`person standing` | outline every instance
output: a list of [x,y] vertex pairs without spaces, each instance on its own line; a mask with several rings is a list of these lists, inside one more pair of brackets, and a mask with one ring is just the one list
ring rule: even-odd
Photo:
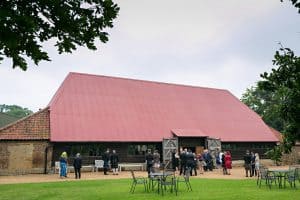
[[153,156],[153,162],[154,160],[153,166],[155,171],[159,170],[160,166],[160,155],[158,151],[159,150],[155,150]]
[[227,171],[225,163],[225,152],[221,152],[220,154],[221,158],[220,161],[221,159],[221,164],[223,172],[223,175],[226,175],[227,173]]
[[104,175],[108,175],[108,173],[107,173],[109,169],[109,163],[110,155],[109,150],[108,148],[104,154],[103,154],[102,158],[104,162],[103,169],[104,167]]
[[113,150],[111,155],[110,157],[111,167],[113,171],[113,175],[118,175],[118,168],[119,158],[117,152],[116,154],[116,150]]
[[175,173],[178,169],[179,163],[179,155],[177,150],[174,150],[172,153],[172,168],[174,171]]
[[260,170],[260,161],[259,154],[257,153],[255,153],[255,169],[257,176],[261,175],[259,174]]
[[255,176],[256,176],[255,165],[255,155],[253,151],[251,151],[251,166],[250,173],[250,177]]
[[229,175],[231,174],[230,171],[232,168],[232,160],[231,155],[229,151],[227,151],[224,158],[225,162],[226,174]]
[[181,150],[180,155],[180,175],[183,173],[185,176],[186,167],[187,157],[186,159],[187,150],[185,149],[183,150]]
[[67,177],[67,153],[65,152],[63,152],[60,157],[60,178]]
[[82,160],[80,154],[81,153],[77,153],[73,163],[75,174],[75,179],[80,179],[81,177],[81,176]]
[[150,174],[152,170],[153,166],[153,161],[154,163],[153,159],[154,161],[153,155],[150,148],[149,150],[148,148],[147,153],[145,157],[146,164],[148,175],[149,178],[150,176]]
[[248,176],[248,174],[251,168],[251,156],[249,150],[247,150],[245,155],[244,156],[244,164],[246,175],[247,178]]
[[[194,156],[191,150],[189,148],[188,151],[186,154],[186,166],[189,171],[191,176],[192,176],[192,171],[194,168]],[[195,175],[197,175],[196,173]]]

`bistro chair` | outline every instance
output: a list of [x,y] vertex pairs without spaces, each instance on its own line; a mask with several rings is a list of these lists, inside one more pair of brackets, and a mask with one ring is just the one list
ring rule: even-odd
[[190,182],[190,174],[191,170],[192,169],[188,168],[184,171],[186,172],[181,176],[177,177],[177,181],[176,179],[177,185],[177,191],[179,188],[179,183],[181,182],[185,183],[186,186],[188,191],[192,191],[192,188]]
[[131,193],[134,193],[136,185],[139,184],[143,184],[144,186],[145,191],[148,191],[147,186],[147,179],[146,179],[143,177],[136,177],[133,170],[130,170],[132,177],[132,182],[130,190]]
[[257,186],[258,184],[260,188],[261,187],[261,183],[263,179],[264,180],[266,185],[269,186],[270,189],[273,182],[276,184],[276,177],[274,173],[270,173],[267,168],[263,167],[260,167],[259,170],[259,172],[257,180]]
[[299,180],[298,176],[299,174],[299,168],[293,168],[295,169],[290,169],[286,174],[284,180],[284,187],[286,186],[286,182],[287,182],[291,185],[290,186],[295,188],[296,186],[296,182],[297,178]]
[[160,180],[158,188],[158,194],[160,190],[161,192],[161,194],[164,195],[164,192],[168,189],[173,193],[174,190],[177,197],[177,187],[176,182],[175,173],[173,174],[163,175],[163,176]]

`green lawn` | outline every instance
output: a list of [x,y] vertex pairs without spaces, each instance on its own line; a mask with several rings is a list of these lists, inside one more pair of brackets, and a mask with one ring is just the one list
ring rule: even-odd
[[226,180],[204,179],[192,179],[191,182],[193,188],[193,192],[187,192],[184,185],[180,185],[180,190],[177,197],[174,193],[166,192],[165,197],[153,192],[144,192],[142,185],[137,185],[135,193],[130,195],[129,191],[131,180],[129,179],[121,179],[119,180],[105,180],[83,181],[72,181],[60,182],[42,183],[20,184],[16,184],[0,185],[0,199],[3,200],[9,199],[26,200],[44,200],[51,199],[94,200],[123,200],[132,199],[136,200],[143,199],[147,200],[158,199],[184,199],[188,200],[199,199],[203,200],[216,199],[224,200],[229,199],[239,200],[252,199],[273,200],[278,199],[283,200],[300,199],[300,188],[296,189],[290,188],[289,186],[283,189],[279,189],[276,185],[271,190],[264,185],[260,188],[257,187],[255,180]]

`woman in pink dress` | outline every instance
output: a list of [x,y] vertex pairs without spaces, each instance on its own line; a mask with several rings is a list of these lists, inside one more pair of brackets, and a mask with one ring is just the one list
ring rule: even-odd
[[225,162],[225,166],[227,171],[227,174],[230,175],[230,171],[232,168],[232,160],[231,155],[229,151],[228,150],[225,154],[225,159],[224,157]]

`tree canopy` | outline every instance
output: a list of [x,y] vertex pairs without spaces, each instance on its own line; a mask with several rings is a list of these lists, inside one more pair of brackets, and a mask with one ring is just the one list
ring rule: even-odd
[[33,113],[32,111],[27,108],[23,108],[23,107],[16,105],[12,105],[0,104],[0,113],[5,113],[11,116],[13,116],[17,118],[22,118],[29,115]]
[[281,100],[281,96],[280,93],[272,93],[268,91],[264,90],[260,88],[256,85],[257,86],[253,86],[250,88],[246,89],[246,91],[242,96],[241,101],[244,103],[259,115],[261,116],[265,123],[269,125],[271,127],[281,132],[284,130],[284,121],[281,116],[279,110],[279,105]]
[[108,33],[104,29],[113,27],[113,21],[117,16],[119,8],[112,0],[53,0],[49,1],[39,0],[0,0],[0,62],[5,58],[12,58],[12,68],[19,67],[24,70],[29,66],[24,58],[31,58],[37,66],[41,60],[50,61],[49,54],[42,49],[42,43],[51,39],[56,41],[55,45],[60,54],[65,52],[70,53],[78,46],[84,46],[91,50],[97,50],[95,43],[97,39],[104,43],[108,41]]
[[[293,5],[294,6],[297,8],[299,13],[300,13],[300,0],[290,0],[288,1],[292,1],[291,2]],[[280,0],[282,2],[285,0]]]
[[258,83],[258,87],[263,90],[280,95],[280,100],[278,103],[278,107],[279,113],[282,119],[284,119],[285,124],[284,131],[284,148],[287,152],[295,142],[296,140],[300,140],[300,57],[295,56],[294,52],[288,48],[280,48],[280,51],[276,51],[273,62],[273,65],[277,66],[276,70],[273,68],[271,73],[266,72],[260,75],[264,79]]

